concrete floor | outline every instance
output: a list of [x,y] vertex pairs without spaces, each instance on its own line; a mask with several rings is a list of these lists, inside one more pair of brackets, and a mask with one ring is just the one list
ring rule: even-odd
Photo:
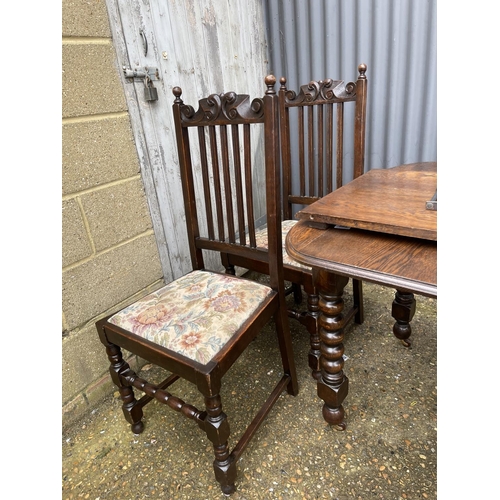
[[[362,325],[351,325],[346,329],[344,370],[349,379],[349,393],[344,402],[348,429],[342,433],[327,425],[321,415],[322,404],[307,364],[308,334],[296,321],[291,321],[300,390],[298,397],[281,396],[238,462],[237,491],[230,497],[235,500],[272,499],[385,499],[389,500],[437,499],[437,396],[436,385],[437,351],[437,300],[417,296],[417,311],[412,322],[412,348],[405,348],[392,334],[391,304],[394,297],[393,290],[364,283],[365,321]],[[122,414],[117,392],[91,414],[64,432],[62,443],[62,499],[116,500],[157,498],[206,500],[225,498],[214,477],[212,445],[196,424],[154,401],[145,407],[145,431],[140,435],[133,435]],[[280,360],[273,328],[268,326],[226,375],[221,398],[232,429],[231,449],[281,375]],[[177,381],[170,391],[201,409],[204,403],[195,389],[183,381]],[[148,365],[144,369],[150,377],[155,370]],[[346,290],[346,303],[350,301],[350,284]]]

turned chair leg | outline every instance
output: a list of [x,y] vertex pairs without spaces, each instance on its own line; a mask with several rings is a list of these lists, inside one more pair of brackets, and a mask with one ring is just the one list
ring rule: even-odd
[[208,438],[213,444],[215,459],[213,464],[216,480],[220,483],[222,492],[227,495],[231,494],[235,491],[236,465],[234,458],[230,453],[228,445],[228,440],[230,432],[229,425],[226,414],[222,410],[222,405],[220,395],[209,397],[205,397],[205,405],[207,414],[205,420],[205,430]]
[[221,257],[222,265],[223,265],[225,269],[225,273],[231,275],[236,275],[235,266],[230,263],[229,259],[227,254],[223,253],[221,253]]
[[302,286],[296,283],[292,283],[292,288],[294,299],[294,303],[297,304],[301,304],[303,299],[302,294]]
[[131,425],[131,429],[134,434],[140,434],[144,429],[144,425],[142,421],[143,415],[142,407],[135,397],[132,387],[123,381],[122,375],[132,371],[129,365],[123,359],[121,349],[117,346],[107,342],[106,350],[110,364],[110,372],[112,380],[118,388],[122,402],[122,410],[126,419]]
[[319,305],[319,296],[315,293],[309,293],[307,296],[307,314],[308,320],[306,325],[310,335],[310,349],[308,355],[308,362],[312,372],[312,377],[317,380],[321,378],[320,355],[320,344],[319,321],[319,316],[320,312]]
[[355,323],[362,324],[364,320],[363,294],[362,285],[362,280],[353,279],[352,283],[353,289],[353,298],[354,306],[356,307],[357,311],[354,318]]
[[285,306],[283,305],[281,310],[275,317],[275,324],[278,342],[281,355],[282,363],[284,374],[289,376],[289,382],[287,385],[287,393],[291,395],[296,396],[299,390],[292,343],[291,336],[289,328],[289,324],[286,317],[287,315]]
[[307,296],[307,311],[303,312],[299,312],[292,309],[288,309],[288,316],[296,320],[306,328],[310,336],[310,349],[308,355],[308,364],[312,371],[312,377],[318,381],[321,376],[321,370],[319,361],[320,357],[320,345],[319,322],[319,298],[314,287],[308,287],[305,289]]

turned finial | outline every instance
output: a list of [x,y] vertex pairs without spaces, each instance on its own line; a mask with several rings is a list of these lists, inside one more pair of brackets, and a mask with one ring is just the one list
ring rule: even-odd
[[269,75],[265,77],[265,83],[267,87],[266,95],[267,94],[275,94],[274,85],[275,87],[276,81],[276,77],[273,75]]
[[362,63],[358,65],[359,79],[366,79],[366,75],[365,74],[367,69],[367,65],[363,63]]
[[281,89],[287,90],[286,89],[286,77],[281,77],[280,79]]
[[180,98],[180,97],[182,93],[182,89],[179,87],[177,86],[172,89],[172,91],[174,96],[176,97],[175,102],[182,102],[182,100]]

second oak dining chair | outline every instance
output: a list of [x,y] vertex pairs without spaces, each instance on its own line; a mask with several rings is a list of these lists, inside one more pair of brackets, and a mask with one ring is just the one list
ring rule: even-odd
[[[215,476],[224,494],[235,492],[236,467],[238,459],[283,391],[296,396],[298,388],[286,307],[283,275],[280,208],[279,137],[278,133],[279,109],[274,76],[270,75],[265,78],[267,89],[264,97],[250,100],[249,96],[234,93],[216,94],[200,100],[197,110],[183,103],[179,86],[173,88],[174,99],[173,110],[192,271],[108,317],[97,322],[96,326],[109,360],[112,380],[118,387],[122,401],[122,410],[134,433],[143,432],[143,406],[154,400],[192,420],[204,431],[213,445]],[[229,448],[229,424],[220,396],[223,378],[234,364],[264,326],[273,319],[276,327],[282,370],[274,388],[233,449]],[[269,285],[205,269],[204,251],[225,252],[263,259],[269,270]],[[260,167],[264,172],[265,186],[258,187],[265,200],[270,244],[268,251],[257,251],[253,216],[254,184],[251,178]],[[122,348],[167,371],[164,382],[147,381],[140,377],[123,358]],[[199,409],[168,392],[167,388],[180,378],[194,384],[203,396],[205,409]],[[265,151],[261,165],[252,161],[253,138]],[[136,400],[136,392],[144,394]]]
[[[313,81],[301,86],[298,94],[286,87],[286,78],[281,77],[279,95],[281,147],[283,246],[289,230],[298,221],[294,219],[293,207],[308,205],[343,185],[346,180],[351,180],[363,174],[364,169],[367,87],[366,64],[359,64],[357,81],[346,83],[341,80],[326,79],[321,81]],[[284,279],[291,282],[296,304],[302,300],[302,287],[307,295],[307,311],[302,313],[290,307],[288,314],[307,328],[310,338],[309,364],[314,378],[319,379],[321,375],[320,363],[319,298],[313,283],[312,269],[301,264],[291,258],[283,247]],[[228,274],[235,274],[235,265],[264,274],[268,272],[266,263],[248,256],[223,254],[222,259]],[[358,325],[363,322],[363,304],[362,281],[352,280],[353,306],[345,314],[346,323],[353,319]],[[345,168],[345,145],[347,138],[353,140],[353,151],[350,169]],[[266,227],[262,227],[257,233],[258,246],[266,247],[271,238]],[[351,102],[353,107],[352,129],[347,129],[344,107]]]

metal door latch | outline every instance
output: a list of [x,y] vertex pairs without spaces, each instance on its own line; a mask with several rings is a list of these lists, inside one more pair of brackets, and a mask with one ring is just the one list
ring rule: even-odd
[[133,69],[123,66],[124,74],[126,78],[137,78],[144,79],[147,75],[150,80],[160,80],[158,68],[150,67],[139,68]]
[[144,97],[146,101],[154,101],[158,100],[158,93],[157,89],[153,86],[153,80],[159,80],[159,73],[158,68],[145,67],[141,69],[137,68],[133,70],[129,68],[123,67],[123,70],[126,78],[134,79],[135,78],[144,80]]

